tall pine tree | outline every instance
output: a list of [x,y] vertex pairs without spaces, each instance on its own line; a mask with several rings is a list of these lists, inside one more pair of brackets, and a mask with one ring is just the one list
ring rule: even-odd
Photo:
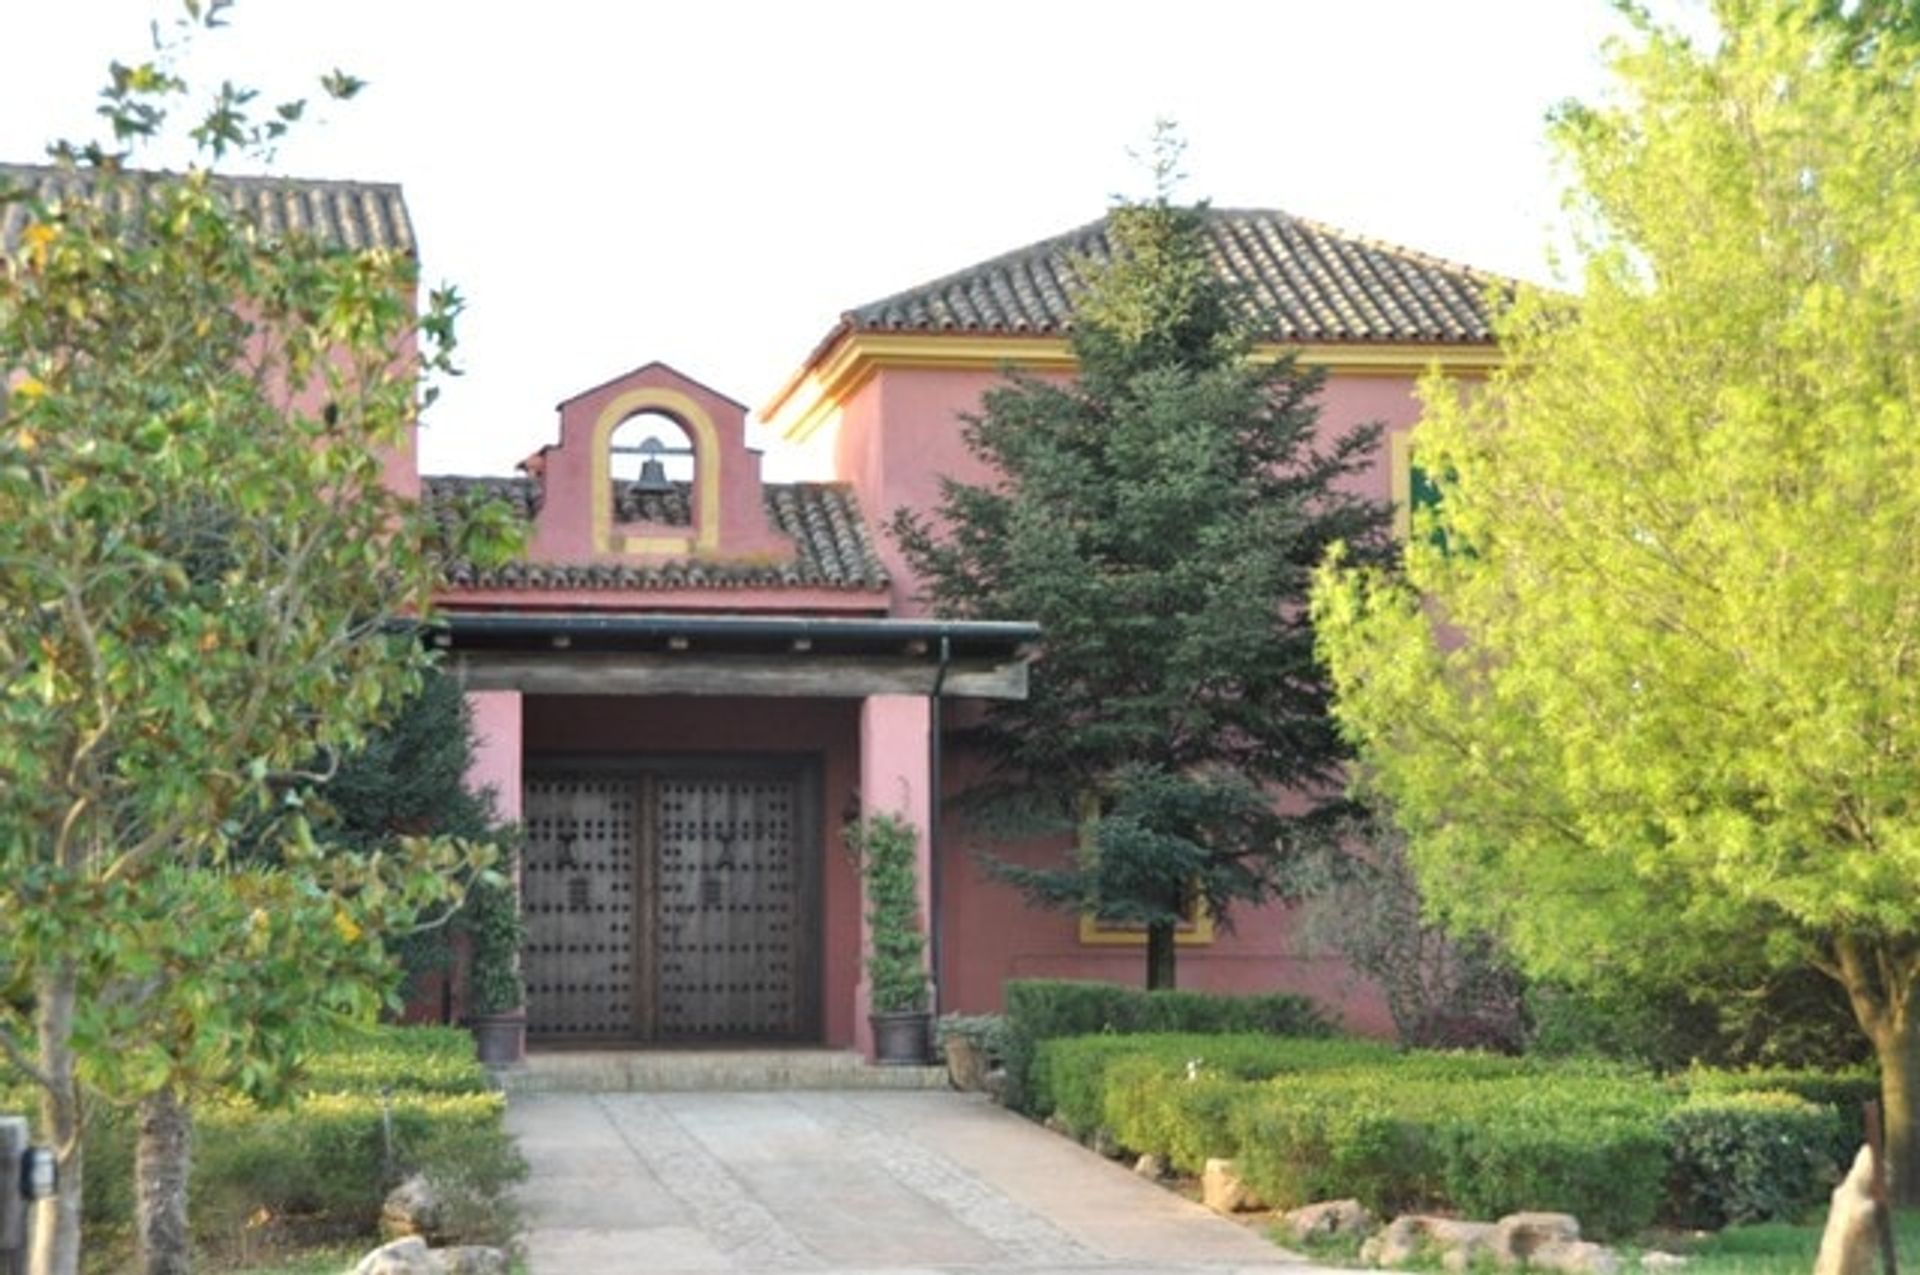
[[966,802],[995,835],[1072,838],[1078,850],[1046,867],[994,863],[1035,902],[1146,928],[1148,987],[1173,986],[1176,925],[1199,903],[1224,927],[1236,905],[1259,903],[1283,888],[1288,858],[1342,813],[1342,744],[1332,725],[1305,606],[1311,571],[1335,540],[1368,560],[1390,553],[1388,508],[1353,495],[1343,480],[1372,464],[1381,431],[1375,425],[1324,436],[1314,403],[1323,378],[1293,361],[1253,358],[1260,316],[1221,279],[1208,258],[1206,209],[1172,202],[1179,146],[1166,131],[1156,140],[1153,199],[1115,206],[1106,223],[1111,255],[1076,301],[1072,343],[1079,374],[1066,384],[1014,374],[964,423],[967,446],[999,476],[983,486],[947,480],[932,518],[902,509],[890,525],[938,613],[959,618],[1039,620],[1045,635],[1027,701],[997,704],[970,738],[992,765]]

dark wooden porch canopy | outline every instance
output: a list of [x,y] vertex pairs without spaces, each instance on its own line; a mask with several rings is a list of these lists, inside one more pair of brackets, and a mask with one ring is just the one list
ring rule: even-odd
[[705,695],[844,698],[877,695],[912,695],[1014,700],[1026,698],[1028,662],[1042,632],[1036,623],[893,619],[858,619],[646,614],[614,616],[555,613],[454,612],[441,615],[427,629],[429,641],[446,652],[446,669],[468,690],[511,690],[544,695]]

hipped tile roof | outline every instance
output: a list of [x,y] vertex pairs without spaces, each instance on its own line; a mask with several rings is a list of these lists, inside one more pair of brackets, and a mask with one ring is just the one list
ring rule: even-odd
[[[264,234],[274,238],[293,232],[312,234],[328,247],[342,250],[387,249],[414,254],[417,245],[400,186],[395,184],[289,178],[221,175],[213,179],[214,189],[254,220]],[[86,170],[53,166],[0,163],[0,189],[9,185],[46,201],[84,193],[90,179]],[[0,246],[14,247],[27,222],[26,208],[16,200],[0,203]],[[136,178],[148,180],[177,175],[133,172]]]
[[[1211,258],[1220,276],[1236,287],[1262,338],[1281,343],[1391,342],[1396,343],[1490,343],[1493,339],[1486,293],[1513,289],[1511,280],[1277,211],[1208,209],[1203,212]],[[1111,261],[1106,217],[1086,225],[846,312],[844,324],[856,331],[1056,336],[1071,330],[1075,294],[1086,284],[1081,263]]]
[[[647,590],[673,589],[818,588],[865,591],[884,590],[889,584],[850,486],[835,483],[764,483],[764,502],[772,525],[792,538],[798,551],[791,561],[713,561],[689,559],[640,563],[560,563],[523,560],[485,571],[460,562],[451,567],[450,582],[456,589],[530,589]],[[523,519],[530,520],[540,507],[540,489],[535,479],[431,476],[422,479],[422,498],[435,517],[450,518],[453,504],[477,492],[507,501]]]

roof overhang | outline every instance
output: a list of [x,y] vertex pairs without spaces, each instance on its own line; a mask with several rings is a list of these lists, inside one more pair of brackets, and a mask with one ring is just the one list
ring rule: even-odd
[[444,652],[444,666],[465,688],[559,695],[675,695],[856,698],[887,694],[1014,700],[1026,698],[1028,663],[1042,632],[1034,623],[901,619],[828,619],[734,616],[514,614],[443,613],[427,629],[427,641]]
[[[1015,333],[862,331],[842,321],[758,413],[776,435],[791,443],[805,442],[880,369],[902,367],[999,372],[1011,368],[1029,372],[1069,371],[1077,365],[1067,337]],[[1499,346],[1489,343],[1312,342],[1295,345],[1265,342],[1255,347],[1254,357],[1273,360],[1290,353],[1332,375],[1413,377],[1435,369],[1452,376],[1485,377],[1504,361]]]

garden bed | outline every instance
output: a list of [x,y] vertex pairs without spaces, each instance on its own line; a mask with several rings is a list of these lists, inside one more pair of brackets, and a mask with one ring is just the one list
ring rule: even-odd
[[1692,1228],[1800,1216],[1817,1205],[1857,1143],[1857,1105],[1875,1089],[1867,1074],[1697,1071],[1663,1078],[1609,1064],[1457,1053],[1399,1052],[1373,1041],[1185,1033],[1060,1037],[1036,1041],[1025,1088],[1029,1112],[1055,1118],[1073,1133],[1161,1157],[1177,1171],[1196,1175],[1210,1158],[1233,1159],[1242,1178],[1271,1206],[1285,1208],[1329,1198],[1355,1197],[1382,1215],[1437,1209],[1481,1218],[1540,1209],[1574,1213],[1597,1238],[1632,1236],[1658,1220]]
[[[454,1029],[381,1027],[310,1059],[286,1104],[266,1107],[236,1095],[197,1103],[191,1213],[196,1251],[204,1266],[213,1270],[270,1266],[307,1249],[339,1250],[376,1244],[380,1209],[389,1190],[409,1174],[423,1173],[440,1184],[452,1228],[464,1242],[501,1244],[511,1239],[516,1224],[506,1190],[525,1174],[525,1164],[504,1127],[504,1101],[475,1057],[471,1035]],[[97,1108],[87,1133],[85,1218],[89,1269],[115,1269],[129,1248],[132,1212],[133,1119],[130,1110]],[[34,1112],[34,1091],[19,1086],[0,1091],[0,1110]]]

